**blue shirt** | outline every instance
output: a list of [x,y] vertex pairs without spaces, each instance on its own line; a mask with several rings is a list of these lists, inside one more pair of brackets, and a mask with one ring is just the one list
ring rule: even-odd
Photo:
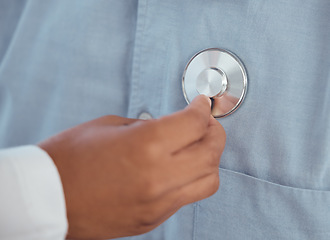
[[155,118],[180,110],[186,106],[181,87],[181,78],[185,65],[195,53],[205,48],[216,47],[227,49],[238,55],[247,69],[249,84],[246,97],[240,108],[230,116],[219,120],[226,130],[227,142],[219,169],[221,184],[219,191],[210,198],[185,207],[154,231],[132,239],[319,239],[330,239],[330,0],[303,1],[299,0],[283,1],[258,0],[214,1],[186,0],[66,1],[26,1],[12,0],[0,5],[0,146],[5,147],[35,143],[71,126],[108,114],[135,118],[142,112],[148,112]]

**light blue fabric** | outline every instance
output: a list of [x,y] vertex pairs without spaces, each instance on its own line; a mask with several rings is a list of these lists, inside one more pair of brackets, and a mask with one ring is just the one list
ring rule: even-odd
[[208,199],[185,207],[154,231],[132,239],[300,239],[330,239],[330,0],[303,1],[299,0],[283,1],[260,0],[212,1],[191,0],[89,1],[23,1],[14,0],[0,3],[0,147],[35,143],[73,125],[107,114],[113,114],[135,118],[142,112],[148,112],[157,117],[182,109],[186,106],[181,87],[181,76],[186,63],[197,52],[208,47],[218,47],[228,49],[240,57],[247,69],[249,80],[249,86],[245,101],[235,113],[221,120],[227,134],[227,142],[220,166],[221,187],[215,195]]

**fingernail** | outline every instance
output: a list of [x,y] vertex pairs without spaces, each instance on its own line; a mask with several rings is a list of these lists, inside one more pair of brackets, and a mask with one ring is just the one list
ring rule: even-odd
[[212,102],[210,98],[206,96],[209,103],[210,107],[212,106]]
[[200,94],[199,97],[204,96],[202,97],[206,98],[209,103],[210,107],[212,106],[212,102],[210,98],[207,96],[203,94]]

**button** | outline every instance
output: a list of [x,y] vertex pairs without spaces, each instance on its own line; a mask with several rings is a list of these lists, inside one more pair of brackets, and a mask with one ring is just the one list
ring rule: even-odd
[[147,112],[143,112],[139,114],[138,119],[144,120],[148,120],[153,118],[151,114]]
[[243,64],[238,57],[229,51],[217,48],[209,48],[211,49],[206,49],[199,52],[192,57],[186,66],[183,74],[182,81],[183,94],[188,104],[199,94],[203,94],[211,98],[213,103],[212,106],[212,116],[219,118],[227,116],[234,112],[241,104],[246,94],[247,88],[247,76],[245,68]]

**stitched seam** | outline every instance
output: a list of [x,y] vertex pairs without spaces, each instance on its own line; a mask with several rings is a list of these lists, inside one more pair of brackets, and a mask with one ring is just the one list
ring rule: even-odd
[[196,234],[197,228],[198,212],[199,206],[199,202],[195,202],[197,203],[194,203],[194,217],[193,222],[194,220],[193,225],[193,234],[192,239],[195,240],[197,239]]
[[141,74],[141,69],[140,62],[143,55],[143,42],[145,29],[147,8],[147,2],[144,0],[140,0],[138,4],[137,22],[135,38],[135,43],[133,56],[131,84],[131,90],[129,100],[129,104],[127,116],[134,117],[129,115],[135,111],[141,105],[141,101],[139,91],[140,87],[139,86],[139,78]]

